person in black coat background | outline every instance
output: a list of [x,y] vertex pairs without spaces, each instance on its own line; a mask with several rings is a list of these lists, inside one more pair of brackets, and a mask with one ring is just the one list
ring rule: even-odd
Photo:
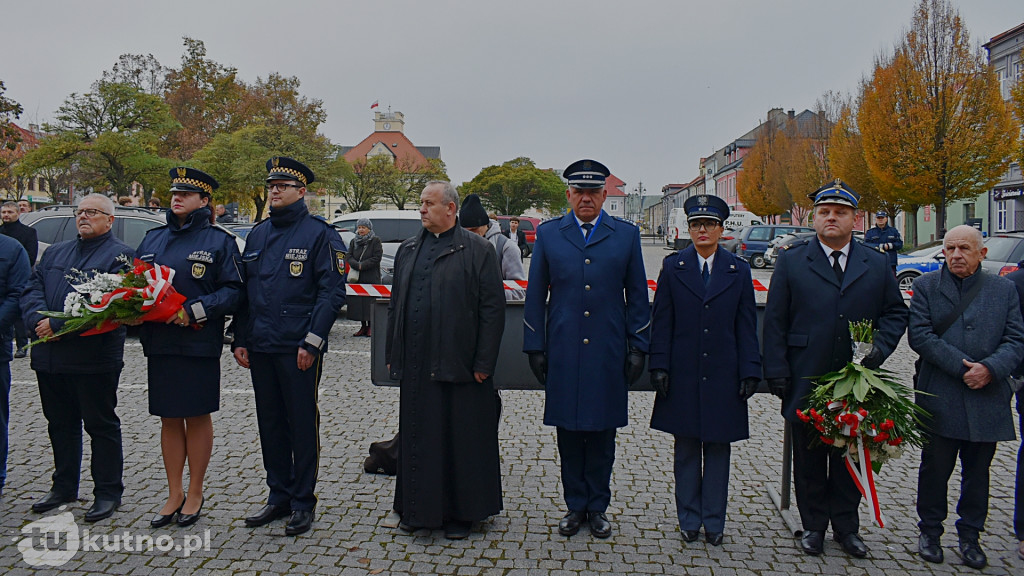
[[[217,182],[206,173],[190,168],[173,168],[171,172],[170,208],[166,213],[168,224],[149,230],[136,252],[141,261],[171,267],[175,271],[172,286],[187,299],[178,313],[164,324],[144,322],[140,330],[140,338],[148,362],[149,412],[161,418],[161,447],[168,484],[168,498],[162,509],[151,521],[151,528],[161,528],[177,518],[178,525],[187,526],[197,521],[204,502],[203,483],[212,452],[214,435],[211,413],[219,409],[220,365],[225,315],[233,313],[239,304],[242,287],[239,252],[233,237],[214,226],[209,204]],[[186,460],[189,468],[188,494],[183,490],[182,480]]]
[[[380,266],[383,254],[381,239],[374,234],[372,223],[368,218],[361,218],[357,220],[356,235],[352,240],[347,253],[346,260],[350,268],[348,282],[355,284],[372,284],[381,282]],[[375,297],[365,296],[354,296],[347,299],[347,317],[351,320],[357,320],[361,322],[361,327],[353,336],[371,336],[370,322],[372,314],[372,307]]]
[[[18,241],[26,251],[30,268],[34,267],[37,259],[38,251],[38,242],[36,230],[20,222],[20,211],[18,203],[11,201],[5,201],[0,209],[0,218],[3,222],[0,232]],[[15,342],[17,349],[14,354],[14,358],[24,358],[26,353],[22,348],[28,343],[29,335],[19,313],[14,323]]]
[[794,485],[804,531],[800,545],[807,555],[822,554],[825,531],[831,522],[835,538],[850,556],[866,557],[868,549],[860,537],[858,507],[861,496],[845,466],[842,452],[823,445],[811,445],[817,431],[797,418],[796,409],[807,409],[807,397],[814,385],[812,379],[845,366],[853,357],[848,322],[870,320],[876,330],[872,350],[861,363],[868,368],[878,368],[896,347],[908,324],[908,311],[885,256],[852,240],[854,215],[860,197],[838,180],[813,192],[815,236],[781,251],[768,293],[763,326],[763,371],[772,393],[782,398],[782,412],[792,432]]

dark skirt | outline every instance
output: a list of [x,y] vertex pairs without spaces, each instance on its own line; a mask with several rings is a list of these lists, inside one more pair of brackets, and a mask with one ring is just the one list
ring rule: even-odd
[[348,296],[346,301],[347,307],[347,319],[356,321],[360,321],[369,324],[372,318],[372,307],[376,298],[369,296]]
[[149,412],[153,415],[165,418],[184,418],[209,414],[219,409],[220,391],[220,357],[200,357],[169,355],[154,355],[148,357],[148,370]]

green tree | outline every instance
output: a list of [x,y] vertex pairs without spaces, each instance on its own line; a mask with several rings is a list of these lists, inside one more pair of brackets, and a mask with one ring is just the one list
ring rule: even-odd
[[21,141],[21,133],[12,125],[12,121],[18,119],[23,110],[20,104],[4,96],[6,89],[4,82],[0,79],[0,185],[8,189],[12,188],[11,167],[20,154],[18,145]]
[[526,157],[518,157],[499,166],[490,166],[485,168],[475,177],[461,186],[460,190],[463,195],[478,194],[486,207],[503,214],[519,215],[531,208],[543,209],[555,211],[564,207],[566,186],[565,182],[552,171],[537,168],[532,160]]
[[395,170],[397,174],[397,181],[393,187],[383,191],[383,197],[395,204],[398,209],[405,209],[406,204],[418,205],[419,197],[427,182],[435,180],[449,180],[444,162],[437,158],[418,163],[408,158],[403,158],[395,162]]
[[1005,171],[1016,135],[1013,121],[1005,107],[994,71],[987,65],[981,47],[973,47],[957,10],[948,0],[921,0],[916,9],[911,27],[892,54],[878,58],[872,77],[863,86],[857,118],[863,141],[864,155],[870,170],[886,189],[902,198],[904,207],[933,204],[937,207],[936,234],[940,238],[946,230],[946,208],[951,201],[974,198],[990,189]]

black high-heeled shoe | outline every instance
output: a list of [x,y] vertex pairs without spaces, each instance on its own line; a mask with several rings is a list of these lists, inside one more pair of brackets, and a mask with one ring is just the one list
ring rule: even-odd
[[178,514],[177,524],[181,527],[187,527],[197,522],[200,517],[202,508],[205,501],[205,496],[201,501],[199,509],[195,513],[187,514]]
[[152,528],[160,528],[169,525],[174,519],[175,515],[179,515],[184,505],[186,499],[184,497],[181,504],[173,513],[166,515],[156,514],[150,522]]

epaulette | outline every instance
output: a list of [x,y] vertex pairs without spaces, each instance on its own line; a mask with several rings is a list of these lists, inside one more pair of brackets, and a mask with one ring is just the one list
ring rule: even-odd
[[779,251],[786,251],[797,246],[806,246],[810,241],[809,237],[808,239],[802,239],[792,243],[779,247]]

